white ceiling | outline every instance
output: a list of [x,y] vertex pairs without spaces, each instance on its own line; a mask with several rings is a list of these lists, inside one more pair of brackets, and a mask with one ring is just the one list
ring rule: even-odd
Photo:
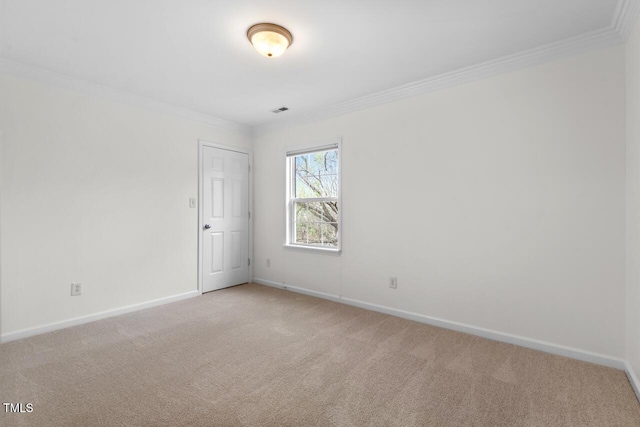
[[[620,9],[617,0],[227,0],[2,0],[0,4],[0,56],[6,59],[184,108],[200,113],[250,126],[316,111],[338,103],[608,27]],[[273,22],[287,27],[294,36],[294,43],[283,56],[273,59],[262,57],[253,50],[245,35],[249,26],[261,22]],[[276,115],[269,111],[280,106],[289,106],[290,111]]]

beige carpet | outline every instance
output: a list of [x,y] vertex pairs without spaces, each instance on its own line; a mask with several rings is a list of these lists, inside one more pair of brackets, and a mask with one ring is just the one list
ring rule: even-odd
[[624,372],[459,333],[285,291],[249,284],[188,300],[6,344],[0,345],[0,399],[4,402],[33,402],[34,412],[22,414],[0,413],[0,426],[454,426],[640,426],[640,407]]

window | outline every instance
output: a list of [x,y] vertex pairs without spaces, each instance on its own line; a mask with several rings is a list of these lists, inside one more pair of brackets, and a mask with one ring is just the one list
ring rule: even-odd
[[311,147],[310,148],[287,151],[287,246],[336,252],[340,252],[340,141],[331,144]]

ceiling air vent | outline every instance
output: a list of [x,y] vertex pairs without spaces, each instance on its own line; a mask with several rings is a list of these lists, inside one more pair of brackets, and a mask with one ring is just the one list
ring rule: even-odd
[[272,113],[278,114],[279,113],[284,112],[290,109],[286,107],[281,107],[274,110],[272,110]]

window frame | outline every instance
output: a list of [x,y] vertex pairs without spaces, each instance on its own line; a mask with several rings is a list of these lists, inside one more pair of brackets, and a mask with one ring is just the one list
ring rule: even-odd
[[[286,233],[285,240],[285,248],[321,253],[340,255],[342,250],[342,150],[342,142],[340,137],[335,139],[295,146],[286,148],[285,152],[286,174],[285,172],[286,186],[286,204],[285,209],[286,213],[285,226]],[[338,158],[337,178],[338,184],[337,205],[338,203],[338,219],[337,217],[338,228],[337,237],[338,241],[336,247],[323,246],[312,244],[303,244],[295,242],[295,202],[313,202],[332,201],[336,199],[335,197],[325,198],[295,198],[293,193],[295,186],[295,168],[293,164],[295,157],[299,155],[331,150],[337,150]]]

